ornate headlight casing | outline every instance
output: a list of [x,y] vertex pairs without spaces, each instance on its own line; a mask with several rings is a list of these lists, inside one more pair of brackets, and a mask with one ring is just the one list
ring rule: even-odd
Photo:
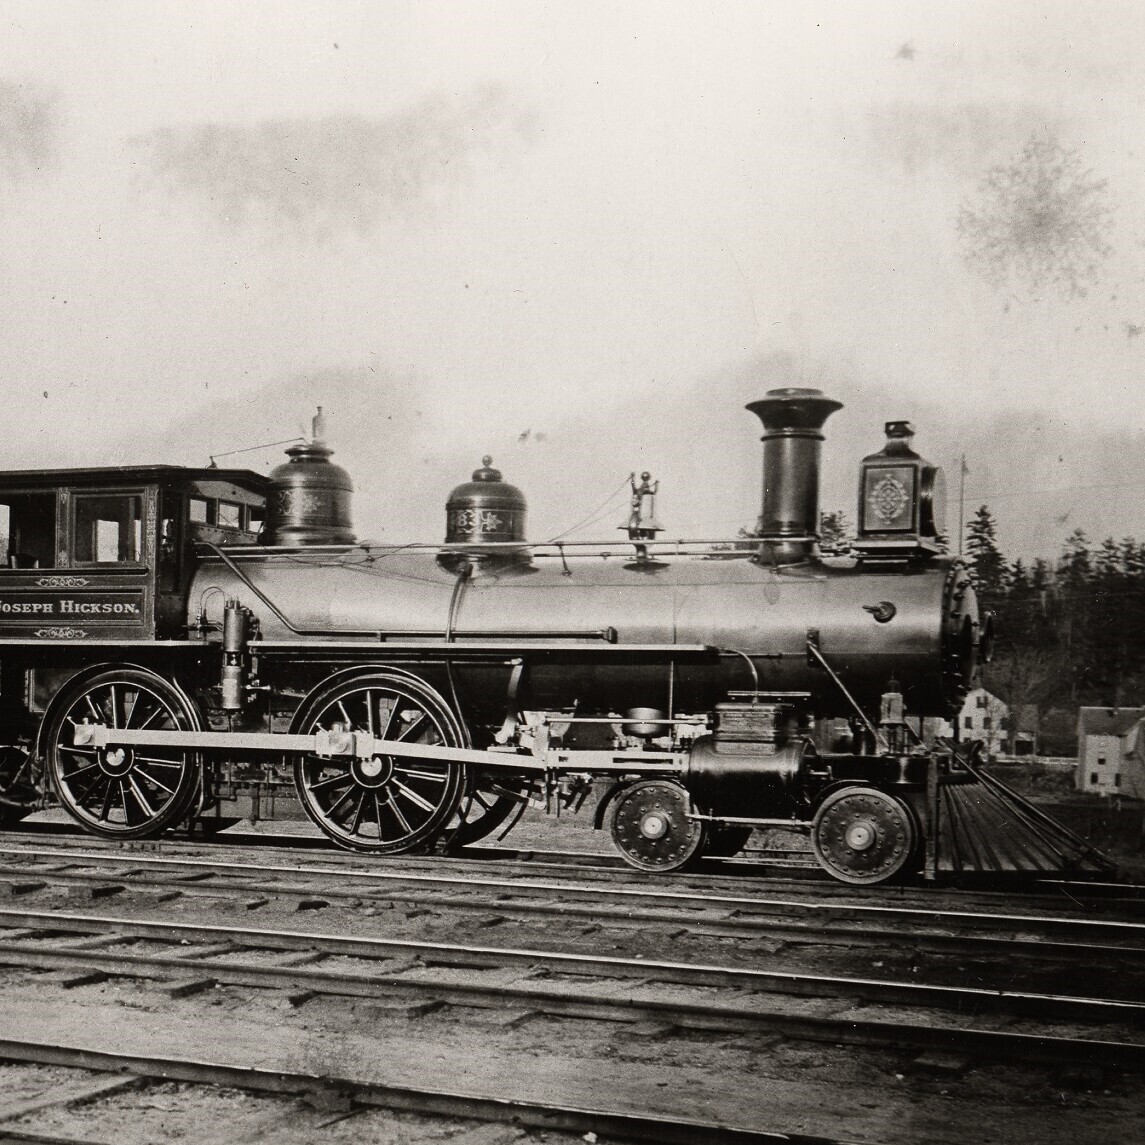
[[887,443],[881,451],[864,459],[860,475],[857,548],[864,556],[900,556],[911,553],[941,551],[944,543],[945,515],[945,482],[942,470],[923,459],[910,447],[914,427],[907,421],[886,422]]

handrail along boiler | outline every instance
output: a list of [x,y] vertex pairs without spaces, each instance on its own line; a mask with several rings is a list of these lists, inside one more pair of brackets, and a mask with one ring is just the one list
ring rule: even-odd
[[7,517],[8,567],[0,570],[0,717],[6,730],[0,805],[13,818],[41,804],[45,776],[61,805],[90,832],[113,838],[141,838],[212,810],[234,792],[294,789],[307,815],[340,846],[382,854],[474,841],[506,825],[530,802],[564,814],[596,794],[595,826],[607,825],[621,856],[638,869],[670,872],[702,856],[735,854],[758,825],[807,830],[819,863],[837,878],[860,884],[958,866],[940,817],[967,813],[953,789],[983,780],[949,745],[927,746],[916,732],[922,717],[949,717],[961,703],[989,637],[965,567],[943,547],[942,473],[913,452],[909,423],[888,422],[886,445],[861,463],[857,541],[849,558],[822,558],[818,547],[819,456],[825,420],[841,405],[815,390],[784,388],[748,405],[763,423],[763,496],[758,539],[726,544],[658,541],[648,474],[634,490],[628,543],[531,545],[525,538],[526,500],[487,459],[449,498],[444,545],[358,544],[350,519],[351,482],[317,432],[267,478],[248,471],[151,467],[0,474],[0,513]]

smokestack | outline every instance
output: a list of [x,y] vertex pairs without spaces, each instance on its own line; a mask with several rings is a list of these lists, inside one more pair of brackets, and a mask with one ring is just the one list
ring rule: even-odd
[[798,563],[815,556],[819,532],[819,487],[821,430],[827,418],[843,404],[826,397],[818,389],[782,388],[768,392],[763,398],[744,407],[759,416],[764,428],[762,510],[760,519],[761,557],[769,563],[783,564]]

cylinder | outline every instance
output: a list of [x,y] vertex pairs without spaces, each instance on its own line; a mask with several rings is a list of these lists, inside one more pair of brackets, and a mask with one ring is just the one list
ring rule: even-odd
[[695,741],[682,771],[682,783],[700,805],[711,814],[760,818],[776,817],[789,814],[801,795],[803,774],[815,757],[814,746],[802,739],[777,747],[773,745],[721,744],[713,736],[702,736]]
[[764,398],[748,404],[746,408],[757,415],[763,424],[763,460],[762,505],[760,520],[761,556],[769,563],[795,563],[813,557],[818,536],[820,456],[823,423],[843,404],[826,397],[819,390],[793,387],[769,391]]

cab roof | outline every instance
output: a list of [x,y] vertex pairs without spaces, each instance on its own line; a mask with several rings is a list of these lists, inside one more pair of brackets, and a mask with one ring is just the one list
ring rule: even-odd
[[256,494],[266,495],[272,481],[268,476],[244,469],[227,469],[208,467],[188,467],[169,465],[142,465],[0,471],[0,489],[6,491],[49,487],[157,484],[168,486],[180,486],[199,481],[223,481],[242,487]]

